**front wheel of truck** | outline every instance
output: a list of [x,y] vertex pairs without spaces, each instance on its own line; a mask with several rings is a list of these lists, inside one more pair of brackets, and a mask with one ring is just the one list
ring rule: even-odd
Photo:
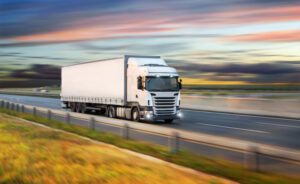
[[112,118],[116,118],[116,114],[115,109],[113,106],[109,106],[108,108],[108,112],[107,113],[108,117]]
[[131,118],[133,122],[134,121],[138,122],[140,119],[140,113],[137,107],[134,107],[132,110]]

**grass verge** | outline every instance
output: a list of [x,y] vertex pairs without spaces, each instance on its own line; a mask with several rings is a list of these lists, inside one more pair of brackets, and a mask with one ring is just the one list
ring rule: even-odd
[[135,140],[127,140],[117,135],[105,132],[92,130],[78,126],[64,123],[59,121],[51,120],[41,117],[28,114],[20,113],[13,111],[5,109],[0,108],[0,112],[4,113],[42,124],[51,127],[64,130],[70,132],[96,140],[114,145],[119,147],[124,148],[141,153],[159,158],[166,161],[191,168],[197,170],[207,173],[226,178],[242,183],[247,184],[257,184],[261,183],[272,184],[296,184],[300,183],[300,178],[288,176],[262,172],[255,172],[244,168],[240,165],[227,161],[219,159],[214,159],[208,158],[204,156],[194,154],[190,152],[184,151],[180,151],[179,153],[175,154],[170,153],[166,147],[161,146]]
[[218,177],[202,173],[197,175],[181,170],[175,168],[160,162],[150,161],[125,152],[115,147],[108,146],[108,144],[96,144],[73,134],[54,130],[24,122],[26,120],[14,118],[15,117],[0,113],[0,183],[32,184],[75,183],[127,184],[132,183],[148,184],[159,183],[164,183],[175,184],[179,183],[200,184],[210,184],[214,183],[223,184],[232,184],[234,182]]

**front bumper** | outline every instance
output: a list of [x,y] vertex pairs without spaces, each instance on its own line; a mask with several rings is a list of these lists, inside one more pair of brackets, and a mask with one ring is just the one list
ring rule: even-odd
[[141,119],[144,120],[148,120],[153,121],[162,120],[177,119],[181,119],[182,117],[182,113],[179,109],[178,111],[177,109],[176,114],[168,115],[159,115],[153,114],[153,111],[141,111]]
[[153,120],[161,120],[176,119],[181,119],[175,114],[173,115],[154,115],[152,119]]

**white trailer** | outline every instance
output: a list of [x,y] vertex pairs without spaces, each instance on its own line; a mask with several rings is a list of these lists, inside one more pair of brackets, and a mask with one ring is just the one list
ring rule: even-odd
[[69,108],[75,112],[79,112],[84,113],[92,110],[104,113],[108,116],[113,118],[117,117],[131,119],[135,121],[144,120],[164,120],[171,123],[175,119],[180,118],[181,114],[179,107],[180,101],[180,95],[181,83],[178,79],[178,75],[175,69],[168,66],[162,58],[154,56],[126,56],[123,58],[94,61],[67,66],[62,68],[61,99],[64,108]]

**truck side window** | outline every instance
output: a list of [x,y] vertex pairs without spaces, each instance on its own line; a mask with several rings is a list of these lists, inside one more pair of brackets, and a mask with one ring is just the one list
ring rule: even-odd
[[141,90],[143,90],[142,78],[140,75],[137,79],[137,88]]

